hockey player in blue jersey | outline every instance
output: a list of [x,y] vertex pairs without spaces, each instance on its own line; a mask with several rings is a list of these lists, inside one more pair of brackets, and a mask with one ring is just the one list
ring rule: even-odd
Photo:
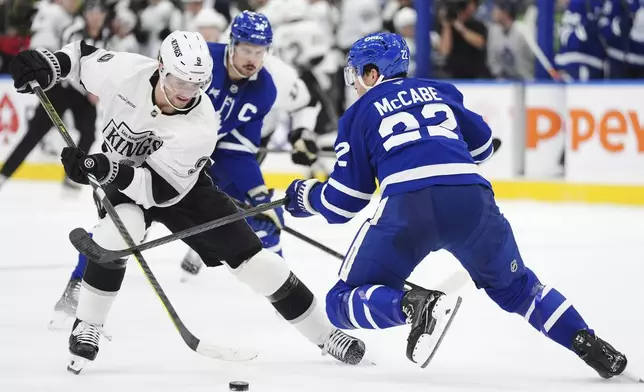
[[320,214],[330,223],[345,223],[367,205],[379,181],[381,199],[374,216],[365,222],[356,235],[339,272],[340,279],[327,295],[327,315],[335,326],[346,329],[361,328],[369,329],[385,328],[412,323],[407,346],[407,357],[425,367],[432,357],[460,303],[460,298],[437,291],[414,288],[409,291],[403,290],[405,280],[422,259],[435,250],[445,249],[454,255],[468,272],[476,285],[504,310],[521,315],[536,329],[579,356],[606,379],[624,372],[627,358],[597,336],[567,299],[556,289],[541,283],[533,271],[525,266],[509,223],[498,209],[490,183],[479,174],[477,165],[492,155],[491,130],[481,117],[463,106],[463,95],[451,84],[406,77],[409,61],[408,47],[400,35],[379,33],[367,36],[355,42],[348,53],[348,65],[345,70],[346,83],[353,86],[360,97],[340,119],[336,144],[337,162],[328,181],[296,180],[288,188],[286,210],[297,218]]
[[605,43],[608,62],[608,74],[611,79],[624,78],[644,78],[644,0],[605,0],[600,21],[601,34]]
[[603,79],[605,75],[605,67],[606,55],[600,32],[599,22],[605,0],[571,0],[562,18],[559,33],[560,51],[555,57],[556,66],[576,80],[584,81],[595,79]]
[[[215,64],[224,64],[225,72],[215,72],[207,92],[215,108],[221,115],[222,125],[218,132],[219,141],[211,159],[217,163],[212,166],[210,172],[215,184],[235,200],[254,206],[271,201],[272,192],[267,189],[256,157],[261,141],[261,132],[264,118],[274,104],[277,92],[271,76],[262,66],[271,46],[273,37],[270,23],[263,14],[246,11],[238,15],[232,22],[229,44],[208,43],[210,52]],[[246,220],[260,238],[265,248],[281,255],[280,230],[283,225],[283,208],[279,208]],[[202,265],[201,260],[194,251],[189,251],[181,263],[181,268],[189,274],[197,274]]]

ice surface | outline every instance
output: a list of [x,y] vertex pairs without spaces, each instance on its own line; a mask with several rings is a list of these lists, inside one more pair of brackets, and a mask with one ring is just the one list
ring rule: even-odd
[[[208,269],[188,283],[179,283],[179,262],[186,248],[181,243],[171,244],[143,253],[187,326],[198,336],[213,343],[254,348],[260,352],[258,359],[245,363],[227,363],[206,358],[187,349],[134,261],[130,265],[120,294],[115,303],[106,328],[113,334],[112,342],[102,340],[99,355],[78,377],[66,372],[68,332],[51,332],[47,328],[53,306],[62,292],[77,256],[67,239],[68,232],[79,225],[90,230],[96,218],[89,188],[76,197],[61,198],[60,184],[17,181],[6,184],[0,194],[0,391],[70,391],[107,392],[226,391],[230,380],[249,380],[252,392],[347,391],[391,392],[398,391],[644,391],[644,386],[604,381],[572,354],[535,332],[521,317],[504,313],[470,283],[462,292],[464,303],[431,366],[421,371],[404,357],[407,328],[356,332],[367,344],[369,358],[377,364],[352,367],[341,365],[324,356],[278,316],[266,300],[258,297],[222,268]],[[630,369],[644,369],[643,309],[644,301],[644,253],[644,209],[619,207],[501,201],[500,206],[513,225],[525,262],[547,283],[565,293],[598,334],[629,355]],[[326,290],[335,283],[339,261],[285,234],[283,241],[287,262],[323,303]],[[329,227],[319,218],[303,219],[286,218],[289,225],[340,251],[345,251],[360,223],[374,209],[371,205],[369,211],[343,226]],[[409,279],[426,287],[438,282],[460,267],[452,257],[442,252],[430,256]],[[152,236],[165,234],[165,228],[154,226]]]

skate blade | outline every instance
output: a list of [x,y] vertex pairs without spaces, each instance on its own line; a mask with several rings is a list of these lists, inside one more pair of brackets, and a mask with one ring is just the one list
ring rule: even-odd
[[433,358],[437,351],[452,322],[460,307],[462,301],[462,297],[452,296],[442,296],[432,310],[432,315],[437,321],[432,334],[422,334],[416,344],[412,356],[414,363],[422,363],[421,368],[426,368]]
[[644,385],[644,378],[637,375],[631,371],[627,369],[619,376],[618,377],[631,382],[638,383],[643,383]]
[[84,366],[90,361],[85,358],[77,356],[72,354],[68,365],[67,368],[68,371],[76,375],[77,375],[82,371],[84,367]]
[[75,316],[63,311],[55,311],[47,327],[50,331],[63,331],[63,330],[67,331],[71,328],[73,320],[75,319]]

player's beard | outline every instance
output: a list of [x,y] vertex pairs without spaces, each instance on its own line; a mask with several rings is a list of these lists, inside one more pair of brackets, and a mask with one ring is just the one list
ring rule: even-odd
[[244,65],[241,70],[244,75],[244,76],[249,77],[253,75],[257,72],[258,69],[259,68],[254,65],[249,63],[249,64]]

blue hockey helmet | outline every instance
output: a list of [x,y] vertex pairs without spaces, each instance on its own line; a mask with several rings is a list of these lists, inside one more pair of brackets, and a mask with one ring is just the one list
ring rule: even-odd
[[250,11],[244,11],[233,19],[231,30],[231,39],[233,42],[243,42],[263,46],[271,46],[273,39],[273,34],[272,29],[267,17],[263,14]]
[[370,65],[376,66],[380,75],[380,81],[398,75],[403,74],[408,72],[409,64],[409,49],[406,42],[400,35],[392,33],[375,33],[366,36],[356,41],[349,50],[347,64],[345,71],[345,83],[350,86],[354,84],[357,76],[363,75],[365,66]]

